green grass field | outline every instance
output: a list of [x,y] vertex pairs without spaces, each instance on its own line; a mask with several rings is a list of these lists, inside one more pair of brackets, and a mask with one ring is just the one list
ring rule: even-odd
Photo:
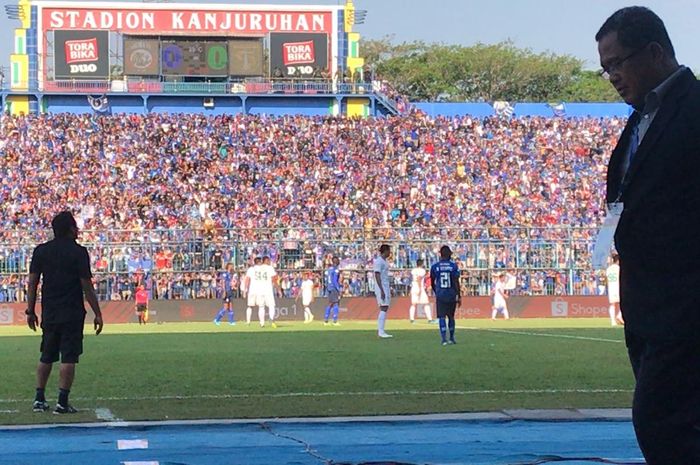
[[[21,327],[0,327],[0,424],[28,424],[74,421],[97,421],[96,409],[108,409],[114,418],[126,420],[140,420],[401,414],[500,410],[511,408],[580,408],[629,407],[634,383],[626,356],[622,329],[609,327],[606,319],[535,320],[488,321],[458,320],[457,346],[440,346],[437,325],[390,321],[387,328],[395,337],[384,341],[376,338],[375,322],[344,322],[341,327],[325,327],[321,324],[282,323],[278,329],[198,323],[107,326],[101,336],[88,335],[70,400],[81,412],[67,417],[31,412],[40,337]],[[56,366],[46,392],[51,405],[55,404],[58,371]]]

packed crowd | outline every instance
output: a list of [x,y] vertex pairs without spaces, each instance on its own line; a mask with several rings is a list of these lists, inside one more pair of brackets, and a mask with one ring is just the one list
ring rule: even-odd
[[29,230],[45,228],[49,217],[60,207],[75,210],[83,229],[151,229],[200,228],[204,221],[214,228],[345,227],[435,227],[596,225],[601,218],[605,163],[624,122],[620,119],[570,119],[520,118],[516,119],[432,118],[416,112],[404,117],[366,119],[290,116],[286,117],[173,115],[57,115],[3,116],[0,122],[0,230]]
[[[431,247],[419,241],[487,241],[492,247],[465,245],[461,258],[467,268],[538,268],[530,289],[553,278],[557,271],[585,262],[587,242],[603,215],[605,166],[624,119],[500,118],[432,118],[415,111],[399,117],[367,119],[292,116],[276,117],[245,115],[208,117],[199,115],[4,115],[0,120],[0,274],[0,300],[9,296],[4,289],[19,279],[13,273],[26,271],[28,245],[40,241],[51,216],[64,207],[74,211],[83,230],[82,241],[93,243],[93,261],[109,284],[106,294],[122,294],[135,270],[127,264],[133,257],[156,263],[159,243],[183,265],[153,279],[152,290],[165,296],[210,296],[217,272],[230,260],[243,265],[252,254],[269,253],[290,275],[291,284],[298,269],[321,269],[323,258],[332,252],[361,263],[370,259],[377,241],[385,240],[408,244],[397,250],[397,268],[410,268],[417,257],[430,259]],[[556,265],[545,257],[549,239],[561,244]],[[364,277],[351,287],[361,293],[371,285]],[[584,288],[596,289],[595,276],[581,277]],[[360,254],[356,246],[334,247],[332,243],[349,243],[364,241]],[[290,260],[286,244],[300,256]],[[2,261],[19,264],[2,270]],[[301,257],[310,249],[314,258]],[[21,288],[11,293],[17,299]]]

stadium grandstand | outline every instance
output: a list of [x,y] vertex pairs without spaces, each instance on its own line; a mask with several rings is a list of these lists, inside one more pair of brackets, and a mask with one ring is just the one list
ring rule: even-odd
[[76,212],[83,242],[90,250],[98,296],[104,301],[131,300],[139,284],[144,284],[154,300],[220,300],[219,278],[229,263],[236,269],[235,287],[255,256],[269,255],[279,270],[283,297],[297,296],[304,272],[311,271],[319,283],[333,255],[341,258],[344,297],[372,295],[374,284],[370,264],[380,242],[392,244],[393,294],[408,294],[411,270],[417,259],[436,262],[440,245],[450,243],[460,266],[464,295],[489,297],[496,273],[507,272],[516,279],[513,296],[588,296],[595,314],[604,312],[604,277],[590,268],[593,235],[605,212],[601,197],[607,159],[629,111],[625,105],[592,106],[567,114],[563,105],[512,105],[506,102],[466,106],[460,115],[444,116],[430,104],[410,104],[368,68],[360,55],[359,34],[352,27],[365,16],[349,1],[343,6],[134,4],[21,1],[13,11],[23,26],[16,30],[10,77],[3,87],[0,152],[0,302],[19,303],[26,298],[25,278],[34,245],[47,238],[50,217],[64,207]]

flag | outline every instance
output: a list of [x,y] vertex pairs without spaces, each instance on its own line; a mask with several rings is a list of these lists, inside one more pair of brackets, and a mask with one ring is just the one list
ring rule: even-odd
[[552,110],[554,114],[554,116],[558,117],[562,117],[566,116],[566,108],[564,102],[561,102],[557,104],[549,104],[549,106]]
[[98,97],[87,96],[88,102],[93,110],[100,113],[107,112],[109,108],[109,104],[107,96],[103,95],[104,96]]
[[513,116],[514,112],[514,108],[509,102],[505,101],[496,101],[492,104],[494,111],[497,116],[509,118]]

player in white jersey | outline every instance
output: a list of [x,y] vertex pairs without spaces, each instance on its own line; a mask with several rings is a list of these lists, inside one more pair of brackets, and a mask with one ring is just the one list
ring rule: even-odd
[[509,314],[507,306],[506,275],[504,274],[497,274],[493,290],[492,320],[495,320],[498,313],[503,313],[504,319],[509,320]]
[[[263,262],[258,271],[260,273],[262,282],[262,297],[263,305],[268,308],[270,321],[273,328],[277,327],[275,320],[276,315],[275,310],[275,290],[279,290],[278,277],[276,271],[272,265],[270,258],[266,256],[267,257],[263,257]],[[260,308],[259,315],[261,326],[264,326],[264,320],[265,316],[264,312],[264,308]]]
[[609,315],[611,323],[611,326],[617,326],[618,322],[623,323],[622,315],[619,306],[620,301],[619,278],[620,274],[619,259],[618,254],[612,254],[612,263],[606,270],[606,277],[609,305]]
[[257,257],[254,260],[254,265],[249,268],[246,272],[242,289],[244,298],[247,298],[246,323],[248,325],[250,324],[252,316],[252,311],[253,307],[260,307],[262,304],[259,297],[260,293],[260,284],[256,278],[256,273],[261,265],[261,258]]
[[390,284],[388,259],[391,255],[391,250],[389,244],[383,244],[379,249],[379,255],[375,258],[373,267],[375,280],[375,294],[379,308],[378,323],[378,336],[381,338],[391,338],[393,336],[385,332],[385,325],[387,314],[390,304],[391,295],[390,292]]
[[311,273],[306,273],[300,287],[299,293],[297,296],[297,301],[301,296],[302,304],[304,311],[304,323],[311,323],[314,318],[313,314],[310,309],[310,306],[313,301],[313,294],[315,285],[312,277]]
[[425,268],[423,267],[424,261],[423,259],[418,259],[415,268],[411,270],[412,281],[411,288],[411,305],[409,311],[410,322],[414,323],[415,319],[416,309],[419,305],[423,307],[426,318],[430,324],[432,321],[431,308],[425,286],[425,279],[427,272]]

